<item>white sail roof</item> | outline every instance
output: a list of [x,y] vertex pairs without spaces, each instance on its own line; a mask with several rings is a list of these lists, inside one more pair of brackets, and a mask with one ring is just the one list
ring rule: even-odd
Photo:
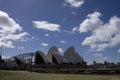
[[63,56],[68,62],[69,63],[75,64],[80,63],[84,62],[83,61],[83,58],[80,56],[79,55],[75,50],[73,46],[72,46],[68,48],[65,52]]

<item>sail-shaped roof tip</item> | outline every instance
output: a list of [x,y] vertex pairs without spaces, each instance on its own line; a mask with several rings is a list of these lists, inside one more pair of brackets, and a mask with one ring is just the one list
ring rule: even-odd
[[57,47],[55,46],[54,46],[50,48],[47,54],[48,58],[51,59],[54,64],[58,63],[57,64],[67,63],[67,62],[61,55]]
[[35,64],[44,64],[51,63],[53,62],[49,60],[45,54],[41,51],[36,51],[35,60]]
[[80,61],[83,62],[84,62],[84,60],[82,56],[81,57],[77,51],[76,54],[78,54],[79,58],[80,56]]
[[[67,61],[63,58],[64,57],[59,54],[54,54],[53,53],[52,58],[53,63],[62,64],[67,63]],[[55,61],[57,62],[54,62]]]
[[16,62],[18,65],[23,64],[27,64],[27,61],[23,58],[19,56],[15,56],[14,58]]
[[68,48],[65,52],[63,56],[68,62],[69,63],[75,64],[80,63],[84,62],[83,61],[83,58],[79,56],[79,55],[75,50],[73,46],[72,46]]
[[60,53],[57,47],[55,46],[51,47],[48,51],[47,55],[52,61],[52,55],[55,54],[59,54],[60,56]]

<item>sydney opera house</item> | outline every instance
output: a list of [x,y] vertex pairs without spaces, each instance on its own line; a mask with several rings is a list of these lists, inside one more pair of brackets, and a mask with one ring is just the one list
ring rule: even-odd
[[48,51],[47,54],[46,54],[41,51],[37,51],[32,53],[28,53],[17,55],[7,59],[1,59],[1,55],[0,58],[0,69],[17,70],[23,70],[39,72],[52,73],[50,72],[57,73],[73,73],[82,74],[80,73],[84,74],[82,73],[88,74],[88,73],[92,74],[90,73],[95,73],[95,74],[97,73],[102,74],[100,73],[107,74],[120,74],[120,63],[114,64],[116,63],[109,63],[106,61],[103,63],[97,63],[94,61],[92,65],[87,65],[87,62],[85,62],[83,57],[79,55],[79,53],[75,51],[74,47],[72,46],[67,49],[62,56],[62,54],[61,54],[56,46],[51,47]]
[[[1,60],[1,62],[5,63],[1,65],[3,66],[0,67],[12,69],[18,69],[16,68],[20,69],[24,68],[24,69],[29,67],[29,69],[31,64],[32,66],[33,67],[38,66],[42,68],[67,68],[69,64],[70,65],[78,65],[82,67],[85,67],[86,66],[86,62],[84,61],[83,57],[78,54],[75,50],[73,46],[69,47],[62,56],[61,54],[56,46],[51,47],[48,51],[47,54],[43,53],[42,51],[38,51],[31,53],[22,54],[15,56],[12,57],[8,59]],[[69,68],[74,68],[70,66],[69,66]]]

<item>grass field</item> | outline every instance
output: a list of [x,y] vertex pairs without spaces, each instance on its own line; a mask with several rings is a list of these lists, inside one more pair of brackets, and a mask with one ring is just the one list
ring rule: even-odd
[[32,72],[18,71],[6,71],[0,70],[0,80],[120,80],[120,75],[87,75],[73,74],[49,74],[47,73],[48,74],[44,73],[46,74],[42,73],[36,73]]

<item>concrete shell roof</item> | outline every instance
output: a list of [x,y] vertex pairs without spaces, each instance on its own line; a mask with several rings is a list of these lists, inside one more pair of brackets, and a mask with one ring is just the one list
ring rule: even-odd
[[14,57],[14,58],[16,62],[18,65],[21,64],[26,64],[27,63],[25,59],[21,57],[17,56]]
[[78,52],[76,52],[79,56],[81,61],[84,62],[84,60],[82,56],[80,56]]
[[44,60],[45,64],[50,63],[51,63],[53,62],[49,59],[48,58],[44,53],[40,51],[36,51],[36,55],[35,58],[39,60],[40,57],[39,57],[37,56],[41,56],[42,59]]
[[52,60],[53,56],[57,61],[57,63],[61,64],[62,63],[67,63],[67,62],[63,57],[58,50],[59,49],[55,46],[54,46],[50,48],[47,54],[48,58]]
[[54,46],[49,49],[47,54],[48,58],[50,58],[52,61],[52,55],[55,54],[59,54],[60,56],[60,52],[59,52],[57,47],[55,46]]
[[68,48],[65,52],[63,56],[68,62],[69,63],[75,64],[83,62],[83,57],[82,59],[76,51],[75,53],[75,50],[73,46],[72,46]]
[[51,56],[55,56],[54,57],[57,61],[57,63],[62,64],[63,63],[67,63],[67,61],[63,58],[64,57],[58,54],[54,54]]

